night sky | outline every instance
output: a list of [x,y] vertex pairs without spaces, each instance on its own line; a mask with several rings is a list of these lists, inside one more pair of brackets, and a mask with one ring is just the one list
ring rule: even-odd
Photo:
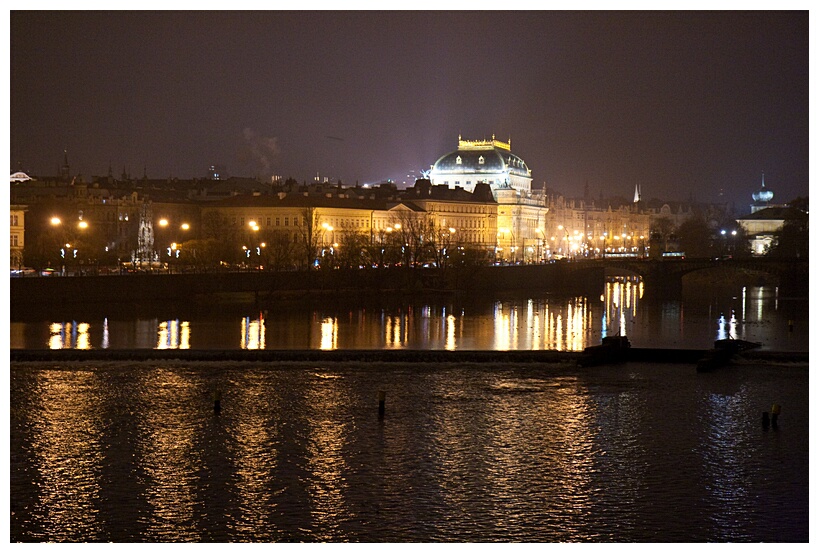
[[268,178],[274,174],[310,181],[316,174],[349,184],[368,184],[390,179],[409,184],[442,155],[456,148],[458,137],[512,139],[512,148],[532,169],[534,182],[571,196],[581,196],[586,182],[592,194],[631,196],[638,181],[646,198],[734,202],[746,210],[764,170],[766,183],[781,203],[808,194],[809,22],[808,12],[359,12],[11,12],[10,17],[10,170],[24,169],[36,175],[56,175],[66,148],[72,170],[86,177],[129,171],[133,177],[204,177],[210,164],[223,165],[230,175]]

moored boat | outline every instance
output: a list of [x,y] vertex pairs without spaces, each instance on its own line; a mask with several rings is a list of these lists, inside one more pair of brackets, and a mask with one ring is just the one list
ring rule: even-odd
[[697,372],[710,372],[718,368],[729,364],[735,355],[742,352],[761,347],[760,343],[753,342],[728,338],[715,341],[713,349],[708,352],[703,358],[698,361],[697,368]]

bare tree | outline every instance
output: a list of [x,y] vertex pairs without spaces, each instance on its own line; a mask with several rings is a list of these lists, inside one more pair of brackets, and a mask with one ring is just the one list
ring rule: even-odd
[[365,248],[366,262],[369,265],[381,267],[389,266],[398,262],[401,260],[399,242],[399,233],[392,227],[383,228],[374,233],[372,241],[369,242]]
[[297,249],[299,244],[292,241],[289,233],[282,231],[274,231],[266,233],[265,258],[272,270],[276,271],[280,271],[292,268],[297,264]]
[[435,227],[432,217],[427,213],[421,213],[409,211],[403,211],[398,216],[398,222],[395,226],[399,237],[399,245],[401,249],[402,261],[408,267],[424,263],[433,257],[432,251],[435,246]]
[[434,231],[431,234],[431,239],[429,245],[429,251],[437,267],[444,269],[449,265],[449,260],[455,258],[458,252],[459,238],[456,229],[439,225],[435,225]]
[[302,211],[302,216],[303,220],[301,225],[297,251],[297,256],[300,260],[299,265],[303,268],[309,268],[314,266],[315,262],[319,255],[324,235],[324,229],[320,226],[318,210],[314,207],[305,207]]
[[667,217],[660,217],[652,222],[650,232],[650,241],[652,244],[652,250],[668,251],[668,242],[674,231],[674,223]]
[[221,213],[216,211],[212,211],[204,214],[202,218],[202,238],[205,240],[213,240],[218,245],[214,252],[221,262],[234,263],[239,260],[241,251],[239,241],[240,234],[239,230],[228,217]]
[[335,258],[337,266],[343,268],[357,268],[366,263],[368,244],[369,246],[369,238],[367,234],[360,232],[354,232],[345,235],[343,243],[339,247]]

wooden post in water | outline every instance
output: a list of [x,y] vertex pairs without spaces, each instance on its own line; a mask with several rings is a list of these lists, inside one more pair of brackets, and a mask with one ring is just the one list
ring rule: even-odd
[[219,388],[218,387],[215,391],[213,396],[214,400],[214,413],[218,415],[221,411],[221,392]]
[[378,416],[379,420],[383,420],[385,412],[385,401],[386,391],[379,391],[379,395]]
[[771,425],[775,430],[777,427],[778,415],[779,415],[781,407],[777,404],[773,404],[771,410]]

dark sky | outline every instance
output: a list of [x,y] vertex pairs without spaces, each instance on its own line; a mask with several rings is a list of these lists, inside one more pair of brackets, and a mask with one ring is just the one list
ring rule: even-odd
[[275,174],[309,180],[317,173],[349,183],[375,183],[391,177],[401,184],[456,147],[459,133],[465,138],[511,138],[513,151],[527,161],[535,180],[570,196],[580,196],[586,181],[592,194],[631,196],[638,181],[646,198],[687,199],[691,193],[705,201],[718,201],[720,190],[739,207],[747,206],[764,170],[766,183],[783,202],[808,193],[809,84],[808,12],[245,12],[10,12],[10,166],[42,175],[55,175],[66,148],[72,168],[86,176],[107,174],[109,163],[118,177],[125,166],[134,177],[203,177],[211,164],[224,165],[230,175],[268,177]]

